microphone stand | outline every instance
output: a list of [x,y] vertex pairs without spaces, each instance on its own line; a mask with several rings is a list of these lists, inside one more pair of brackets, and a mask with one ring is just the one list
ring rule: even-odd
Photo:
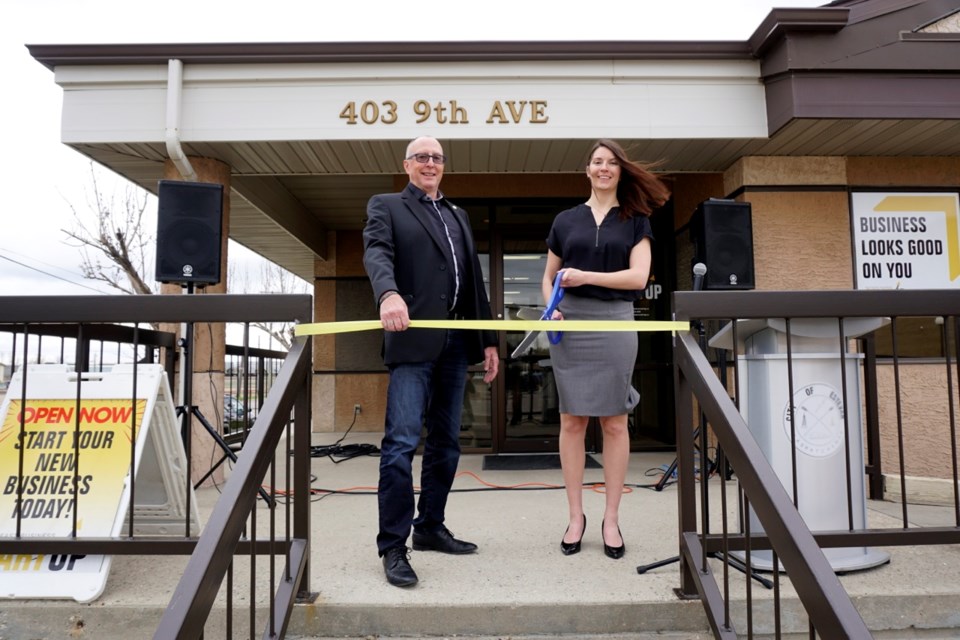
[[[708,503],[706,493],[706,483],[710,475],[716,468],[716,462],[708,460],[706,439],[707,427],[705,414],[700,410],[699,424],[694,430],[693,434],[695,450],[700,452],[700,480],[703,494],[701,498],[704,511],[704,520],[709,523]],[[773,582],[760,575],[753,569],[749,569],[736,558],[720,552],[708,552],[708,556],[725,562],[730,566],[753,578],[768,589],[773,589]],[[693,291],[702,291],[703,280],[708,268],[702,263],[697,263],[693,268]],[[653,569],[680,561],[680,556],[673,556],[650,564],[637,566],[636,571],[641,575]],[[678,459],[676,456],[653,489],[661,492],[675,472],[678,464]],[[698,335],[698,344],[705,355],[707,348],[704,323],[698,319],[693,323]],[[725,361],[721,370],[722,380],[726,389]],[[699,437],[700,445],[695,444]]]
[[[662,491],[677,470],[678,460],[676,456],[664,472],[661,478],[654,487],[654,491]],[[693,268],[693,292],[702,291],[703,285],[703,280],[708,268],[702,263],[697,263]],[[701,350],[706,354],[706,347],[705,328],[701,320],[697,319],[693,323],[698,335],[698,340]],[[706,471],[706,477],[713,471],[713,465],[698,447],[701,452],[701,477],[704,477],[704,467],[708,467]],[[700,425],[694,431],[694,442],[700,434],[706,432],[705,425],[705,416],[700,411]]]

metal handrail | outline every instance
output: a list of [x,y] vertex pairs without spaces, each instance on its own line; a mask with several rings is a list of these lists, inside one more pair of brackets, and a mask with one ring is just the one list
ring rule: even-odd
[[[234,550],[244,530],[247,518],[256,501],[258,487],[265,475],[290,413],[298,401],[302,403],[310,368],[309,340],[298,339],[294,344],[246,440],[245,455],[240,457],[210,517],[167,608],[162,617],[154,638],[159,640],[199,638],[222,582],[234,555]],[[301,544],[291,548],[299,558],[292,557],[288,581],[295,585],[300,582],[308,551],[305,532],[298,535],[295,522],[294,540],[300,540]],[[309,432],[307,417],[296,411],[295,433]],[[296,588],[287,590],[290,597],[283,607],[282,625],[285,629]],[[306,495],[310,484],[295,480],[295,494]]]
[[[0,539],[0,552],[13,554],[78,553],[113,555],[193,555],[164,620],[181,616],[190,622],[169,636],[165,626],[156,637],[201,637],[212,600],[220,590],[224,561],[229,566],[235,554],[270,555],[271,571],[271,610],[266,632],[272,637],[283,637],[295,599],[309,593],[310,419],[310,340],[301,339],[291,348],[251,430],[231,476],[223,487],[223,495],[200,538],[132,535],[114,538],[82,538],[75,536],[52,538],[17,537]],[[79,357],[91,339],[164,347],[169,361],[176,345],[174,334],[140,329],[141,324],[171,323],[268,322],[310,322],[314,303],[309,295],[255,295],[202,294],[198,295],[108,296],[0,296],[0,328],[24,334],[24,348],[29,337],[46,335],[77,339],[77,365],[82,372],[87,359]],[[258,486],[271,462],[276,465],[277,444],[286,427],[291,449],[283,453],[284,464],[289,462],[287,484],[293,503],[287,514],[287,532],[276,537],[271,520],[269,539],[257,540],[255,534],[241,541],[237,528],[242,528],[256,500]],[[275,584],[272,569],[274,560],[286,556],[286,569]],[[133,501],[131,497],[131,531],[133,527]],[[256,610],[251,598],[251,620]],[[186,603],[183,593],[191,593]]]
[[941,290],[898,290],[894,291],[864,290],[831,290],[827,291],[702,291],[698,292],[680,291],[673,293],[673,307],[676,320],[688,320],[696,318],[736,318],[743,319],[772,318],[873,317],[890,315],[895,307],[912,316],[960,315],[960,296],[945,293]]
[[205,294],[187,295],[161,294],[133,296],[0,296],[0,323],[75,323],[82,322],[101,323],[108,322],[121,323],[242,322],[247,321],[280,322],[291,321],[310,322],[310,295],[257,295]]
[[[737,471],[737,477],[795,587],[817,630],[826,637],[861,638],[871,637],[869,631],[777,476],[760,449],[736,407],[727,394],[693,336],[688,333],[677,335],[674,350],[675,364],[684,383],[698,400],[724,449],[724,453]],[[694,548],[696,538],[685,534],[697,532],[695,518],[690,522],[688,508],[686,522],[681,508],[681,549],[688,569],[696,566],[701,555],[699,548]],[[680,466],[680,482],[692,486],[692,468]],[[677,446],[690,449],[689,458],[678,452],[679,459],[692,459],[692,437],[685,437]],[[722,611],[713,611],[711,620],[720,620]],[[707,604],[714,598],[704,598]]]
[[[960,541],[960,527],[882,530],[858,529],[810,532],[791,498],[758,445],[730,394],[693,335],[680,333],[674,340],[678,464],[679,478],[678,488],[681,561],[681,585],[678,594],[701,597],[716,638],[736,638],[729,615],[729,601],[724,599],[706,561],[708,553],[745,549],[749,574],[750,549],[773,549],[774,580],[779,563],[785,568],[808,615],[811,627],[824,637],[869,638],[871,634],[826,559],[820,547],[858,546],[875,542],[885,544],[946,544]],[[925,316],[956,318],[960,312],[960,297],[933,290],[867,291],[732,291],[675,292],[672,297],[676,320],[736,320],[782,318],[787,321],[787,355],[790,359],[790,321],[799,318],[832,318],[838,320],[841,334],[845,318],[888,317],[895,318]],[[723,535],[709,533],[705,477],[700,477],[703,529],[698,533],[695,457],[698,443],[702,451],[707,445],[704,429],[697,444],[689,425],[695,424],[691,398],[696,400],[717,441],[717,447],[735,471],[744,499],[741,509],[751,508],[765,531],[754,536],[746,525],[741,535],[727,534],[725,519]],[[751,580],[747,580],[747,627],[751,633]],[[870,468],[865,469],[879,479],[880,467]],[[868,424],[868,448],[878,444],[870,441],[872,425]],[[847,469],[849,510],[849,476],[857,470]],[[735,395],[739,395],[739,382],[735,380]],[[864,366],[875,366],[873,357]],[[945,363],[950,366],[949,352]]]

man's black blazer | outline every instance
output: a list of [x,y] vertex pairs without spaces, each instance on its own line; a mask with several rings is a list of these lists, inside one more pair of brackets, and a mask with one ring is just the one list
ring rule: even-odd
[[[411,320],[446,319],[449,313],[449,267],[443,248],[448,240],[438,234],[422,205],[409,187],[400,193],[374,195],[368,203],[366,225],[363,232],[364,244],[364,265],[372,285],[375,302],[387,291],[397,291],[406,302]],[[470,319],[491,319],[491,310],[482,279],[482,273],[468,217],[465,211],[447,201],[460,228],[468,256],[464,259],[468,272],[463,275],[457,311]],[[447,331],[432,329],[409,329],[402,332],[384,332],[383,356],[386,365],[430,361],[438,357],[445,343]],[[468,361],[476,364],[484,359],[483,348],[497,345],[497,334],[490,331],[468,331]]]

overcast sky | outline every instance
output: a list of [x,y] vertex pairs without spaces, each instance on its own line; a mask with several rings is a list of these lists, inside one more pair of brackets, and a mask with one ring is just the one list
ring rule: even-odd
[[[81,279],[78,251],[65,244],[62,229],[73,227],[71,207],[92,216],[87,204],[91,185],[89,160],[59,143],[62,92],[54,82],[54,75],[28,55],[25,44],[330,41],[529,40],[746,40],[773,7],[820,7],[828,1],[792,0],[609,0],[605,2],[567,1],[508,3],[468,0],[439,4],[366,0],[346,3],[321,0],[170,0],[153,4],[132,0],[0,0],[0,81],[4,86],[4,124],[0,144],[0,168],[3,178],[0,242],[0,295],[90,295],[107,289]],[[103,183],[121,196],[124,182],[105,173]],[[232,243],[231,258],[243,253]],[[151,197],[150,210],[155,211],[155,199]]]

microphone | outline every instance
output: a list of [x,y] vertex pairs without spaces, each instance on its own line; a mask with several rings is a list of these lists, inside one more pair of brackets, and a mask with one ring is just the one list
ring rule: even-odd
[[693,291],[703,291],[703,279],[707,272],[707,267],[703,262],[698,262],[693,267]]

